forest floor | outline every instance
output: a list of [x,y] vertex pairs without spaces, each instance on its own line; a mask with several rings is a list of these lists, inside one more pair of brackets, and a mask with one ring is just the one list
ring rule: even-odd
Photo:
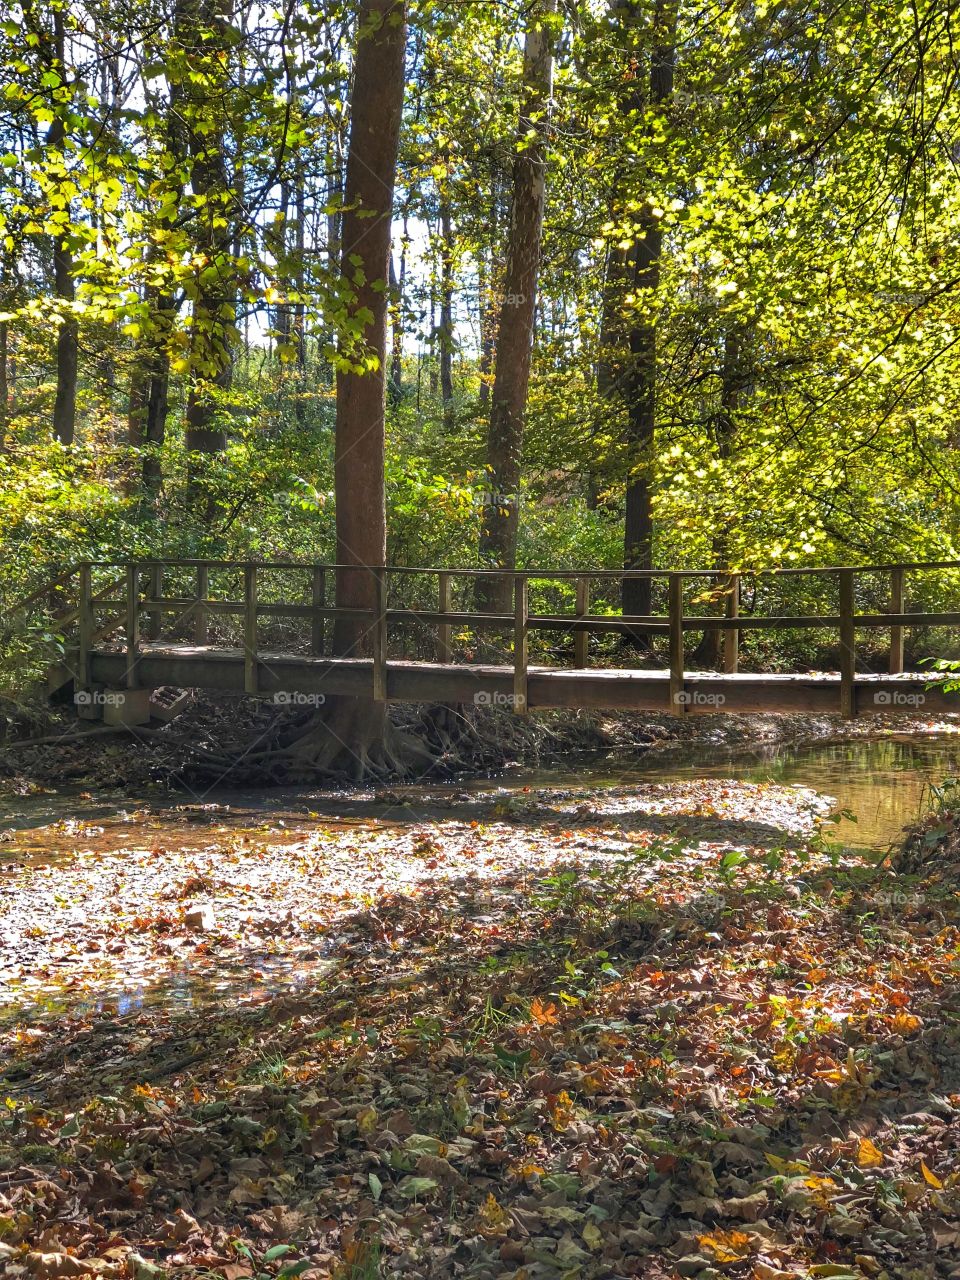
[[316,818],[308,830],[225,828],[215,806],[130,811],[124,839],[83,821],[65,822],[56,843],[0,871],[0,1101],[0,1272],[7,1276],[124,1278],[286,1276],[367,1280],[382,1276],[597,1280],[637,1276],[782,1280],[812,1276],[918,1279],[960,1275],[960,840],[948,819],[916,835],[900,868],[830,846],[822,797],[770,784],[637,781],[600,792],[522,791],[485,808],[465,802],[441,816],[403,808],[378,822]]

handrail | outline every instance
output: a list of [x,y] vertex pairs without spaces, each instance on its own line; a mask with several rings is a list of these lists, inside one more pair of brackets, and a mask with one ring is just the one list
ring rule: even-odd
[[889,573],[899,569],[911,572],[960,570],[960,560],[919,562],[899,562],[886,564],[764,568],[644,569],[544,569],[472,568],[345,564],[326,562],[292,561],[221,560],[200,558],[178,559],[143,558],[131,561],[85,561],[92,568],[125,568],[133,563],[146,570],[154,566],[194,568],[202,566],[226,569],[244,569],[248,567],[271,571],[301,571],[320,569],[333,572],[365,571],[404,575],[448,575],[466,578],[486,577],[535,580],[575,580],[581,577],[618,580],[667,580],[676,576],[685,579],[718,577],[726,578],[733,574],[746,577],[814,575],[827,577],[847,570],[858,574]]
[[[160,640],[164,614],[176,614],[180,623],[191,622],[194,644],[207,647],[210,619],[236,615],[243,623],[244,690],[255,696],[261,688],[262,661],[258,643],[258,622],[265,617],[299,619],[309,622],[311,655],[323,658],[326,620],[350,621],[365,629],[367,651],[372,653],[372,697],[382,701],[388,697],[388,634],[390,625],[417,623],[436,628],[438,662],[453,662],[453,627],[512,632],[514,705],[519,712],[526,710],[530,632],[563,632],[573,636],[577,672],[589,666],[589,636],[602,633],[668,637],[670,706],[678,715],[686,712],[684,637],[691,631],[720,633],[723,641],[723,670],[728,676],[738,673],[740,641],[745,632],[761,630],[836,630],[839,635],[839,709],[845,717],[856,714],[857,631],[882,629],[891,632],[889,674],[903,674],[905,629],[934,626],[960,627],[960,611],[910,612],[906,595],[906,578],[911,573],[960,570],[960,561],[916,562],[908,564],[748,570],[658,570],[428,569],[404,566],[145,558],[123,561],[82,561],[32,597],[21,609],[68,580],[78,577],[77,604],[59,616],[59,625],[77,622],[79,681],[89,683],[92,648],[104,636],[104,626],[97,627],[97,611],[112,611],[110,626],[123,622],[126,687],[137,688],[139,664],[145,650],[141,640],[141,619],[145,616],[144,642]],[[836,580],[838,611],[824,614],[754,616],[740,612],[743,579],[804,574]],[[663,614],[590,613],[590,582],[594,580],[666,580],[669,609]],[[504,600],[497,613],[454,608],[451,587],[453,579],[474,580],[492,578],[511,583],[511,601]],[[395,607],[389,603],[387,586],[390,575],[426,575],[437,578],[436,604],[428,608]],[[369,573],[373,581],[369,607],[343,607],[326,601],[326,574]],[[575,613],[531,613],[530,584],[569,580],[576,583]],[[308,603],[289,603],[262,598],[261,573],[309,573]],[[886,612],[856,612],[856,579],[878,574],[889,575],[889,604]],[[243,571],[242,599],[211,598],[210,577],[217,569]],[[712,602],[715,612],[703,617],[685,611],[685,590],[692,581],[718,578],[716,591],[697,597],[697,603]],[[182,568],[194,571],[193,595],[163,595],[163,574]],[[106,585],[101,575],[94,591],[94,570],[113,569]]]

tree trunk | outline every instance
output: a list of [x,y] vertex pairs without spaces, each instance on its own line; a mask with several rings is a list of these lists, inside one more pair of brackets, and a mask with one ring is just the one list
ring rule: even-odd
[[[736,433],[736,415],[740,407],[745,375],[743,364],[743,344],[740,330],[733,321],[729,321],[724,334],[720,405],[713,424],[718,458],[724,462],[730,458],[734,449]],[[694,654],[694,661],[698,666],[713,667],[719,664],[722,654],[722,633],[718,631],[704,632]],[[716,527],[712,539],[712,568],[729,568],[729,544],[728,529]],[[715,587],[729,590],[729,583],[714,582]],[[722,608],[718,605],[716,612],[723,613]]]
[[295,404],[295,413],[298,424],[302,427],[305,423],[307,358],[306,315],[304,299],[305,277],[306,211],[305,180],[302,165],[298,165],[296,181],[296,226],[294,239],[295,261],[295,280],[298,296],[292,312],[292,328],[296,353],[296,364],[298,379],[298,386]]
[[[385,457],[385,411],[388,292],[393,197],[404,86],[405,48],[405,4],[394,0],[362,0],[352,99],[352,113],[342,231],[341,274],[352,292],[349,315],[369,314],[361,339],[377,360],[376,370],[363,373],[339,371],[337,377],[335,469],[337,564],[363,566],[356,571],[340,571],[337,578],[337,606],[372,610],[375,600],[371,567],[382,566],[386,560]],[[337,620],[334,650],[341,655],[362,651],[366,627],[353,621]]]
[[0,321],[0,452],[4,452],[6,445],[6,431],[8,415],[9,386],[8,379],[8,321]]
[[[56,297],[65,304],[57,339],[57,384],[53,418],[54,435],[63,445],[71,445],[75,439],[78,362],[78,321],[71,308],[75,298],[74,266],[72,252],[65,237],[53,236],[54,289]],[[63,10],[57,7],[53,12],[53,53],[59,73],[65,75],[65,35]],[[58,114],[52,122],[48,134],[48,145],[52,148],[61,148],[65,140],[65,123]]]
[[448,428],[452,426],[454,405],[453,370],[454,331],[453,322],[453,303],[454,291],[453,268],[453,233],[449,196],[445,194],[440,206],[441,242],[441,283],[440,306],[440,388],[443,407],[444,426]]
[[226,68],[220,55],[229,47],[229,38],[224,34],[222,49],[216,35],[227,22],[227,7],[222,0],[178,0],[176,19],[177,38],[190,55],[191,74],[176,87],[174,107],[178,115],[190,161],[190,181],[195,204],[193,230],[198,267],[192,286],[191,373],[186,412],[186,445],[188,452],[211,455],[224,452],[227,442],[226,430],[216,422],[217,411],[232,380],[232,344],[236,320],[237,286],[232,248],[236,231],[233,225],[234,205],[226,165],[222,108],[218,100],[226,84]]
[[[663,234],[660,219],[650,203],[645,204],[636,220],[634,244],[624,265],[624,277],[641,318],[630,325],[627,340],[626,366],[620,381],[627,405],[627,438],[629,465],[625,498],[624,567],[628,569],[651,569],[653,565],[653,534],[651,468],[653,460],[657,407],[657,327],[655,318],[642,315],[644,304],[652,309],[659,291]],[[657,0],[653,21],[653,41],[649,77],[649,103],[652,111],[664,106],[673,94],[678,0]],[[652,611],[652,581],[648,579],[623,580],[623,613],[648,617]],[[632,634],[632,641],[647,644],[649,637],[640,630]],[[636,93],[632,90],[626,105],[630,112],[636,111]],[[631,4],[628,22],[636,21],[635,6]],[[611,263],[615,280],[619,275],[619,262]]]
[[429,348],[430,352],[429,363],[429,388],[431,397],[436,399],[439,389],[439,374],[436,356],[439,335],[436,320],[436,290],[434,282],[431,278],[430,289],[430,297]]
[[391,356],[389,386],[389,393],[392,404],[396,405],[401,402],[403,395],[402,370],[403,336],[403,322],[402,318],[404,278],[405,274],[405,250],[402,248],[399,272],[395,269],[392,252],[389,265],[390,275],[389,279],[391,300],[390,314],[391,322]]
[[[481,566],[515,568],[519,520],[519,490],[527,394],[531,365],[545,196],[545,151],[552,86],[554,37],[551,25],[542,21],[556,11],[556,0],[540,0],[532,7],[524,53],[524,89],[518,129],[518,151],[514,161],[512,213],[496,347],[496,364],[487,442],[488,499],[484,505],[479,550]],[[511,578],[479,579],[477,591],[478,608],[507,613],[511,607]]]
[[[362,0],[359,23],[342,228],[341,278],[349,289],[348,315],[368,317],[359,336],[368,354],[376,356],[377,368],[359,373],[340,368],[337,373],[335,468],[337,563],[336,598],[336,607],[373,611],[377,601],[373,569],[386,563],[385,433],[388,289],[394,187],[405,81],[405,0]],[[385,704],[369,698],[336,697],[325,710],[325,714],[287,748],[287,755],[307,772],[345,773],[354,778],[402,769],[404,755],[414,751],[388,723]],[[338,618],[334,628],[334,653],[340,657],[369,653],[370,623]],[[344,341],[340,354],[348,361],[358,354]]]

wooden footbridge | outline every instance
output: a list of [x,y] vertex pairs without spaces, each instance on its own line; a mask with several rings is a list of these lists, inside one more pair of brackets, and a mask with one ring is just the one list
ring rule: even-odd
[[[391,702],[471,703],[511,707],[519,713],[547,708],[592,708],[687,713],[799,712],[841,714],[960,711],[960,695],[951,695],[941,674],[905,671],[905,637],[910,630],[944,628],[943,644],[960,639],[960,612],[922,612],[907,608],[907,586],[940,574],[936,599],[951,599],[960,584],[960,562],[778,570],[746,575],[722,571],[496,571],[378,567],[359,570],[371,574],[370,609],[340,609],[329,599],[338,572],[358,572],[357,566],[181,560],[122,563],[83,562],[64,572],[15,609],[21,626],[41,627],[61,639],[48,676],[50,692],[72,685],[79,707],[110,701],[108,691],[124,691],[128,717],[148,714],[134,695],[167,686],[244,693],[294,705],[312,705],[331,695],[358,695]],[[820,650],[836,653],[836,671],[771,674],[742,671],[745,635],[756,631],[812,632]],[[663,612],[625,617],[617,601],[627,578],[647,578]],[[478,578],[510,579],[513,608],[508,614],[471,609]],[[722,635],[720,670],[691,670],[687,642],[692,632]],[[802,598],[822,600],[825,612],[798,616],[777,611],[777,598],[797,575],[806,575]],[[364,632],[363,657],[330,655],[328,629],[344,618]],[[889,660],[883,673],[867,670],[858,658],[858,639],[876,629],[889,635]],[[660,665],[638,648],[616,643],[617,637],[642,637],[660,651]]]

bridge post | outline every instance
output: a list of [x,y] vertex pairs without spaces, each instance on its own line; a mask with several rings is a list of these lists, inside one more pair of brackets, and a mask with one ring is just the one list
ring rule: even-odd
[[515,714],[524,715],[528,713],[528,667],[529,645],[529,596],[528,581],[525,575],[518,574],[514,578],[514,675],[513,708]]
[[[451,612],[452,606],[451,575],[441,571],[438,575],[438,608],[441,613],[446,614]],[[438,661],[443,664],[449,664],[452,660],[452,627],[448,624],[440,624],[438,638]]]
[[[903,674],[905,661],[905,628],[901,625],[892,625],[891,630],[891,641],[889,667],[889,674],[894,675]],[[892,614],[903,614],[905,610],[905,572],[903,568],[896,568],[891,571],[891,586],[890,609]]]
[[205,563],[197,566],[196,577],[196,612],[194,628],[194,641],[196,645],[201,646],[208,644],[208,633],[209,615],[206,605],[209,595],[209,566]]
[[[163,585],[163,567],[159,563],[150,567],[150,582],[149,591],[151,601],[157,601],[162,597]],[[155,608],[149,610],[149,623],[146,637],[153,642],[160,638],[162,627],[162,610]]]
[[670,695],[670,709],[674,714],[681,715],[686,714],[687,706],[684,684],[685,666],[684,657],[683,606],[683,579],[680,574],[671,573],[668,580],[669,620],[669,647],[670,669],[669,687]]
[[325,583],[325,569],[315,565],[312,574],[312,606],[314,610],[311,623],[311,652],[313,656],[322,657],[325,651],[325,617],[318,611],[324,609],[326,596]]
[[257,566],[247,564],[244,568],[244,629],[243,638],[244,660],[244,691],[249,695],[256,695],[258,691],[258,662],[257,658],[258,638],[257,610],[258,600]]
[[855,575],[853,569],[838,570],[839,584],[840,632],[840,715],[851,720],[856,717],[856,691],[855,687],[856,659],[855,616]]
[[[728,629],[724,631],[723,645],[724,671],[728,674],[737,674],[739,665],[739,651],[740,633],[739,629]],[[741,579],[739,574],[732,574],[729,579],[726,601],[726,616],[728,620],[733,620],[739,617]]]
[[139,656],[140,634],[139,566],[135,562],[127,565],[126,574],[126,620],[125,625],[126,659],[125,686],[129,689],[137,688],[137,677],[136,668]]
[[[579,620],[583,618],[589,613],[590,581],[588,577],[582,576],[577,578],[576,587],[576,615]],[[575,653],[575,666],[581,669],[587,666],[589,650],[589,631],[584,629],[575,631],[574,635]]]
[[94,627],[94,613],[92,597],[92,571],[90,563],[84,563],[79,566],[78,635],[78,682],[82,689],[89,690],[91,681],[90,662],[90,654],[93,643]]
[[373,671],[373,699],[377,702],[385,702],[387,698],[387,588],[385,567],[371,569],[374,581],[374,600],[375,614],[372,632]]

